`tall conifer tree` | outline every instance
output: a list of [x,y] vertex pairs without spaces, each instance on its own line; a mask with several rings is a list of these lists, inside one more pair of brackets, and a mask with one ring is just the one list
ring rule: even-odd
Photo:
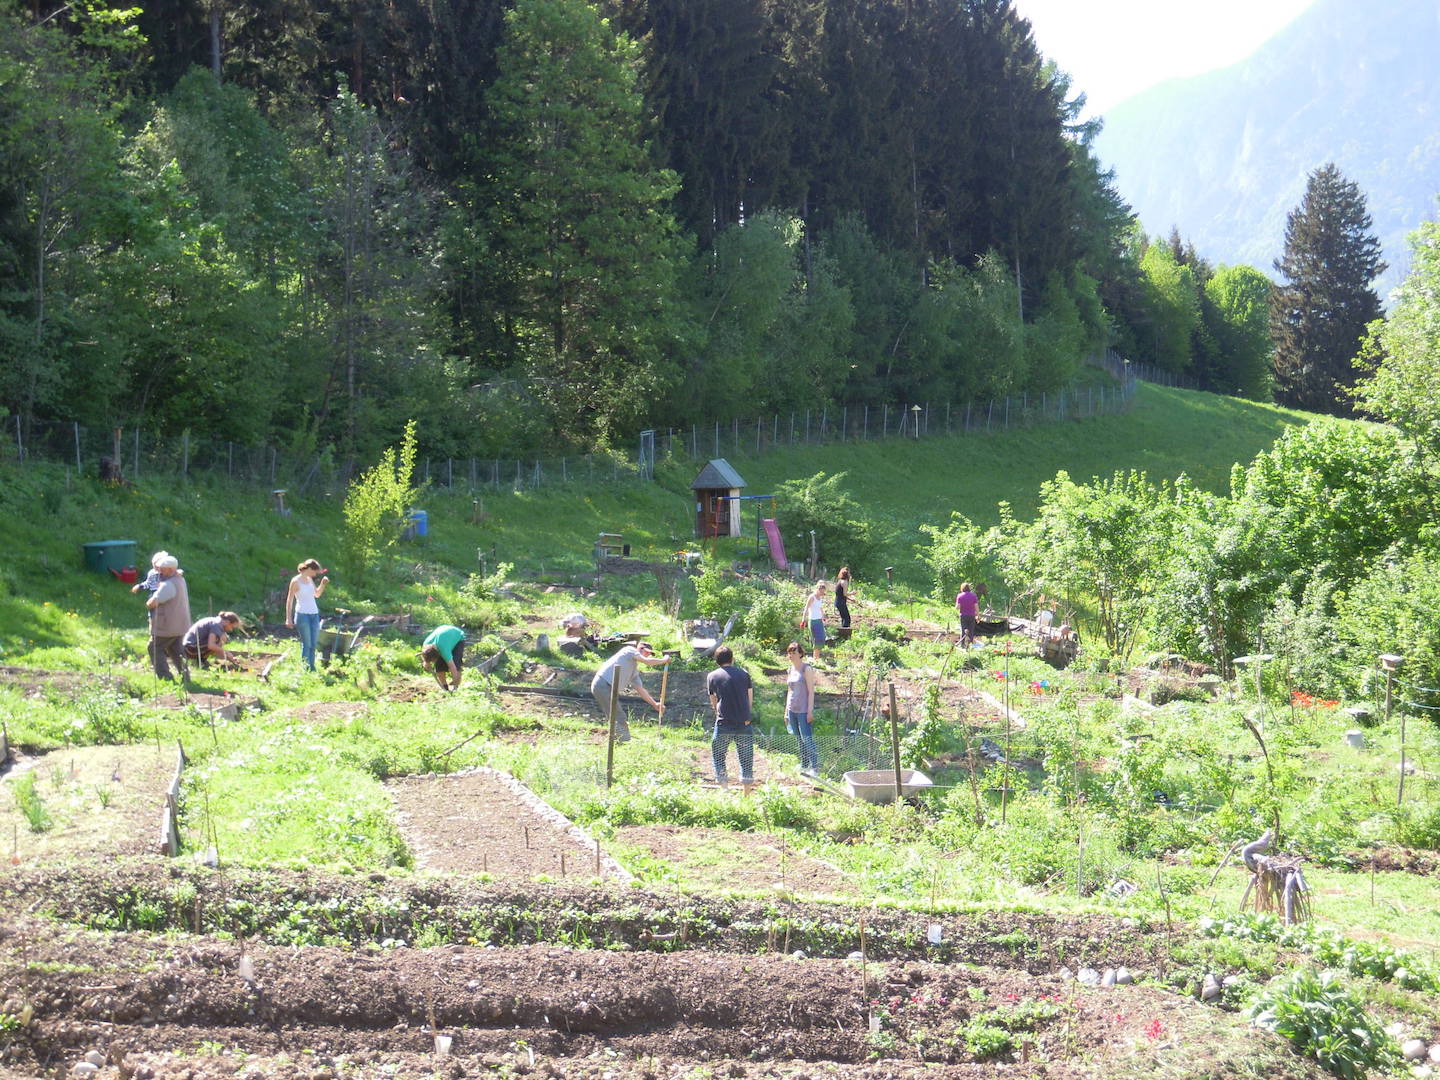
[[661,361],[679,251],[669,203],[678,186],[674,173],[652,167],[642,132],[642,100],[637,85],[638,51],[628,38],[616,35],[587,0],[520,0],[507,16],[507,39],[498,56],[499,75],[488,96],[498,134],[492,152],[491,235],[498,264],[514,299],[512,314],[517,350],[538,393],[569,433],[609,438],[628,433],[665,381]]
[[1352,411],[1342,391],[1354,383],[1359,373],[1352,363],[1368,323],[1380,315],[1380,302],[1370,283],[1385,269],[1362,191],[1330,162],[1310,175],[1301,205],[1288,216],[1284,252],[1274,266],[1287,280],[1272,293],[1271,327],[1276,346],[1274,359],[1276,395],[1282,404],[1334,414],[1345,414]]

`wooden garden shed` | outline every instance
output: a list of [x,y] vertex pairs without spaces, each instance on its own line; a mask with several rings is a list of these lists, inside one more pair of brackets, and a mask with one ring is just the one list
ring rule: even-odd
[[723,459],[711,459],[691,484],[696,500],[696,537],[703,538],[726,536],[739,537],[741,533],[739,502],[742,489],[746,486],[745,482],[729,463]]

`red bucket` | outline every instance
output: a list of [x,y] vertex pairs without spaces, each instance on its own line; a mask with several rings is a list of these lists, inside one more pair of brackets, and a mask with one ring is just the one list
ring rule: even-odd
[[128,566],[118,570],[111,568],[110,572],[114,575],[117,580],[126,584],[134,584],[137,580],[137,567],[133,566]]

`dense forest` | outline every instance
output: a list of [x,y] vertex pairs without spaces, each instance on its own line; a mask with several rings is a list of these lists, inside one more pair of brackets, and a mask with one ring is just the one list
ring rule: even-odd
[[55,419],[372,453],[418,416],[427,452],[459,455],[626,442],[636,429],[847,401],[963,401],[1063,386],[1086,355],[1108,346],[1227,392],[1270,396],[1269,278],[1248,267],[1212,268],[1180,239],[1148,239],[1089,149],[1097,125],[1078,121],[1084,100],[1037,50],[1028,25],[1005,0],[306,0],[149,0],[141,7],[0,0],[0,405],[26,425]]

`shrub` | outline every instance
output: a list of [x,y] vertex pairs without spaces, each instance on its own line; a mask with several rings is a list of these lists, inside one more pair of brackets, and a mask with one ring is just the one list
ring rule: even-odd
[[778,517],[790,557],[806,557],[810,550],[810,532],[814,531],[817,551],[821,560],[834,567],[848,565],[859,575],[873,574],[877,569],[877,556],[884,539],[879,528],[866,517],[860,505],[841,489],[847,474],[842,472],[828,478],[823,471],[803,481],[787,481],[779,486],[780,506]]
[[994,527],[983,531],[967,517],[953,511],[950,523],[944,527],[921,524],[920,531],[930,538],[929,545],[916,545],[916,553],[931,571],[934,597],[942,603],[951,604],[964,582],[994,581],[998,578],[996,554],[1003,541],[1000,530]]
[[711,564],[706,566],[695,582],[697,608],[701,615],[725,621],[732,614],[739,613],[743,618],[762,591],[755,585],[717,566]]
[[1311,1056],[1330,1072],[1347,1080],[1362,1080],[1369,1070],[1386,1071],[1401,1066],[1399,1048],[1379,1023],[1366,1012],[1361,1001],[1335,972],[1317,973],[1307,967],[1275,981],[1262,991],[1250,1008],[1251,1023],[1286,1037],[1298,1052]]
[[374,466],[351,482],[343,507],[342,559],[348,573],[357,584],[363,581],[366,573],[380,555],[399,540],[405,530],[408,514],[421,489],[412,483],[416,454],[415,421],[408,422],[399,448],[387,448]]
[[782,593],[773,594],[759,593],[744,616],[744,628],[747,635],[758,644],[779,649],[796,637],[795,615],[800,611],[800,601]]

